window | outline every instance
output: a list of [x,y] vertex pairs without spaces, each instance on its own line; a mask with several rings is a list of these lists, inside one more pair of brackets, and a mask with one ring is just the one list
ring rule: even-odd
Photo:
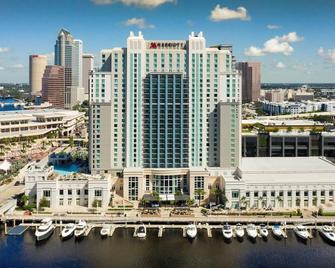
[[81,193],[80,189],[77,189],[77,195],[80,195]]
[[59,205],[62,206],[64,205],[64,201],[62,197],[60,200],[59,198]]
[[232,191],[232,198],[238,199],[239,197],[239,190],[234,190],[236,191]]
[[95,190],[95,197],[102,197],[102,190]]
[[43,197],[50,197],[51,195],[51,194],[50,190],[43,190]]
[[72,189],[68,189],[68,195],[72,195]]
[[128,191],[129,199],[132,200],[137,200],[138,198],[138,177],[129,177],[128,186]]
[[59,190],[59,195],[63,195],[64,194],[64,190],[62,189]]

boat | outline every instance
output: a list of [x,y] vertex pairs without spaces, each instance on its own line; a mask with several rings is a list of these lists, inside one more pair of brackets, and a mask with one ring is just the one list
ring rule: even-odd
[[222,229],[222,233],[225,239],[231,240],[230,239],[232,238],[233,234],[231,226],[229,224],[225,224]]
[[321,229],[319,229],[319,231],[323,237],[330,241],[331,242],[335,242],[335,234],[331,227],[332,226],[327,225],[323,225]]
[[186,228],[186,233],[187,237],[192,238],[190,239],[194,239],[197,235],[197,229],[195,224],[193,223],[189,224]]
[[253,224],[248,224],[246,229],[247,233],[250,238],[255,239],[257,236],[257,230],[255,225]]
[[41,221],[41,225],[38,226],[35,232],[35,236],[37,241],[40,241],[45,239],[49,237],[53,232],[55,228],[56,227],[52,224],[52,220],[50,218],[46,218]]
[[85,230],[86,232],[88,226],[87,225],[86,221],[82,220],[79,220],[76,224],[76,228],[74,234],[76,238],[82,237],[85,233]]
[[69,238],[73,235],[76,228],[76,225],[73,223],[68,223],[68,225],[67,223],[61,233],[61,238],[64,239]]
[[243,226],[239,223],[238,223],[235,228],[235,233],[237,238],[243,238],[243,237],[245,233]]
[[282,238],[284,234],[282,228],[280,224],[275,224],[272,229],[272,231],[275,237]]
[[108,235],[109,231],[109,229],[103,227],[102,229],[101,227],[100,233],[101,237],[106,237]]
[[136,233],[136,237],[141,238],[145,238],[147,234],[145,225],[143,224],[142,224],[137,228]]
[[310,235],[309,232],[308,232],[306,227],[302,225],[297,225],[294,227],[294,231],[296,235],[302,239],[306,240],[307,239],[308,239]]
[[265,224],[260,224],[259,232],[260,234],[263,238],[267,238],[269,233]]

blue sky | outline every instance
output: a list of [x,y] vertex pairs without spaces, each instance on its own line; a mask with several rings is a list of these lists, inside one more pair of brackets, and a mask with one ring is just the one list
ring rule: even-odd
[[279,1],[261,0],[227,0],[223,1],[217,0],[23,0],[0,0],[1,19],[0,28],[0,82],[28,82],[29,54],[47,54],[51,56],[58,31],[62,27],[68,29],[75,38],[83,40],[85,52],[98,55],[100,49],[126,45],[126,40],[130,30],[136,31],[141,30],[146,39],[186,39],[191,31],[203,31],[209,45],[224,43],[232,44],[238,61],[262,61],[262,82],[335,82],[335,0],[283,0]]

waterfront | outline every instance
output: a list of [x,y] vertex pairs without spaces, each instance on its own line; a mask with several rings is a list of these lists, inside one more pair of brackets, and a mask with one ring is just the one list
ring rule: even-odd
[[258,237],[255,243],[246,238],[241,242],[234,238],[230,243],[225,241],[222,236],[221,229],[214,230],[212,238],[208,238],[205,230],[200,230],[197,238],[193,241],[183,238],[181,230],[166,229],[162,238],[157,238],[157,229],[148,229],[148,236],[144,241],[133,237],[133,229],[117,229],[112,237],[101,239],[99,233],[99,229],[93,229],[88,236],[77,242],[72,238],[66,241],[60,241],[58,228],[49,240],[36,244],[32,229],[28,231],[22,236],[5,236],[2,230],[0,237],[0,267],[161,267],[288,267],[335,267],[335,247],[328,244],[314,231],[314,238],[305,243],[297,239],[293,232],[289,230],[287,239],[277,240],[271,237],[266,241]]

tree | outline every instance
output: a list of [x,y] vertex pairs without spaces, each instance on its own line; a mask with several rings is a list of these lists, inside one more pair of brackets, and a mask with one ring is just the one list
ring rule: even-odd
[[190,197],[186,202],[187,206],[191,207],[194,203],[194,199],[190,199]]
[[48,200],[44,197],[42,197],[39,203],[39,207],[42,208],[46,207],[50,207],[50,201]]
[[216,187],[214,188],[213,188],[211,192],[213,193],[211,194],[214,194],[216,202],[218,205],[220,202],[220,197],[222,196],[223,192],[220,188]]
[[204,189],[200,188],[195,190],[195,193],[198,197],[199,205],[200,207],[201,196],[205,195],[205,193]]
[[74,139],[72,135],[70,138],[69,136],[69,145],[72,149],[74,145]]
[[101,200],[94,199],[92,203],[92,207],[95,208],[101,207]]
[[313,199],[313,205],[316,206],[317,206],[318,199],[319,198],[315,197]]
[[242,207],[246,207],[246,203],[247,203],[245,195],[244,197],[243,195],[240,199],[239,203],[241,204],[239,204],[240,208]]

